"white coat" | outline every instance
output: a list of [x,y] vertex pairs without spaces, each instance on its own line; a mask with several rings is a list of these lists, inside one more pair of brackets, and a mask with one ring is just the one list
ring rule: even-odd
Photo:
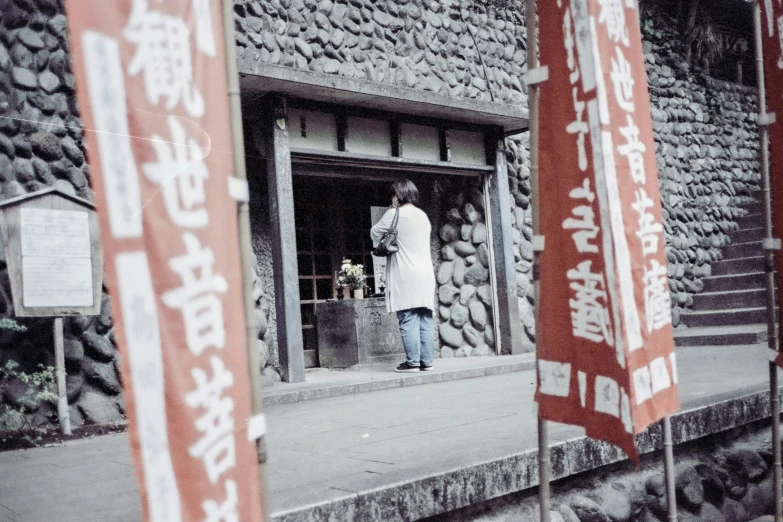
[[[435,278],[430,247],[431,224],[425,212],[411,204],[399,207],[398,238],[399,251],[388,259],[386,270],[386,305],[388,313],[415,308],[426,308],[434,310]],[[379,222],[371,230],[372,241],[377,244],[386,232],[390,230],[395,214],[395,208],[386,212]]]

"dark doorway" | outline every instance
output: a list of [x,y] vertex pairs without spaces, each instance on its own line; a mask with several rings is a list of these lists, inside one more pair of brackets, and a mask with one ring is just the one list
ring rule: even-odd
[[296,175],[293,181],[300,296],[305,362],[306,367],[318,367],[316,320],[316,311],[318,304],[337,297],[335,278],[343,258],[349,258],[355,264],[364,264],[368,288],[374,288],[374,278],[370,235],[372,206],[389,206],[389,181],[376,181],[353,178],[336,178]]

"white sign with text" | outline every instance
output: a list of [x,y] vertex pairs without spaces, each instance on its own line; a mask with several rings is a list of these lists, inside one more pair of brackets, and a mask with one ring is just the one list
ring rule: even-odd
[[54,306],[81,307],[93,305],[93,280],[88,212],[34,208],[23,208],[21,212],[21,231],[23,298],[24,305],[32,307],[50,307]]

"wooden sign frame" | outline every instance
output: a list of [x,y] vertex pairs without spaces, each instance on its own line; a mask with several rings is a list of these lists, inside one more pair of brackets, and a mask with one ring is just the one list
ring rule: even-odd
[[[4,201],[0,205],[0,228],[2,232],[15,316],[20,317],[58,317],[79,315],[92,316],[100,314],[102,294],[103,260],[100,240],[98,219],[94,204],[88,200],[71,195],[56,188],[50,188]],[[90,241],[90,252],[92,268],[92,306],[24,306],[24,283],[22,266],[22,242],[21,217],[22,209],[29,208],[46,210],[77,211],[88,211],[88,221]]]

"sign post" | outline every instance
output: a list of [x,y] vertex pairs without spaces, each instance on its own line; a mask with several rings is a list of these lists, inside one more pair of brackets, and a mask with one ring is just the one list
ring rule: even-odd
[[[780,236],[783,229],[783,208],[778,208],[773,217],[772,201],[780,201],[783,194],[783,124],[780,120],[783,116],[783,7],[780,1],[764,0],[764,24],[761,15],[761,2],[757,0],[753,6],[758,102],[758,120],[761,158],[761,175],[765,222],[765,238],[762,243],[765,253],[767,301],[768,347],[771,351],[769,371],[772,434],[774,459],[773,468],[773,483],[775,503],[775,522],[783,521],[783,492],[781,466],[781,445],[779,385],[777,365],[783,365],[776,331],[775,292],[775,268],[777,260],[778,275],[782,273],[783,256],[775,256],[775,251],[780,249]],[[772,169],[776,176],[770,180],[770,151],[772,155]],[[773,227],[778,239],[773,236]]]
[[[527,59],[529,72],[526,82],[528,90],[529,124],[531,191],[532,226],[534,236],[538,242],[541,237],[539,177],[539,82],[545,79],[544,69],[539,68],[538,35],[538,17],[536,9],[536,0],[526,0]],[[541,522],[550,522],[550,463],[547,420],[539,413],[537,421],[539,481],[538,499]],[[541,248],[534,248],[533,281],[536,296],[540,296]],[[540,324],[541,311],[540,306],[535,306],[536,325]],[[537,336],[536,354],[538,359],[538,349],[539,345]],[[538,78],[533,78],[532,74],[538,74]]]
[[93,205],[90,201],[50,188],[0,202],[0,222],[6,254],[14,310],[16,317],[54,317],[53,333],[55,353],[55,365],[58,396],[58,417],[62,433],[72,434],[66,390],[66,376],[62,317],[76,315],[96,315],[100,313],[102,285],[102,263],[97,218]]
[[257,347],[257,330],[255,322],[255,303],[253,297],[253,261],[249,212],[249,192],[247,187],[244,154],[244,140],[242,124],[239,78],[237,67],[236,44],[234,29],[234,0],[222,0],[222,16],[229,102],[229,110],[234,168],[234,179],[229,178],[229,184],[234,186],[234,197],[237,201],[238,223],[238,238],[241,254],[243,301],[244,306],[249,378],[251,387],[253,419],[259,424],[255,428],[256,447],[258,460],[259,497],[264,521],[269,520],[269,499],[267,493],[266,467],[267,455],[263,408],[263,403],[259,355]]

